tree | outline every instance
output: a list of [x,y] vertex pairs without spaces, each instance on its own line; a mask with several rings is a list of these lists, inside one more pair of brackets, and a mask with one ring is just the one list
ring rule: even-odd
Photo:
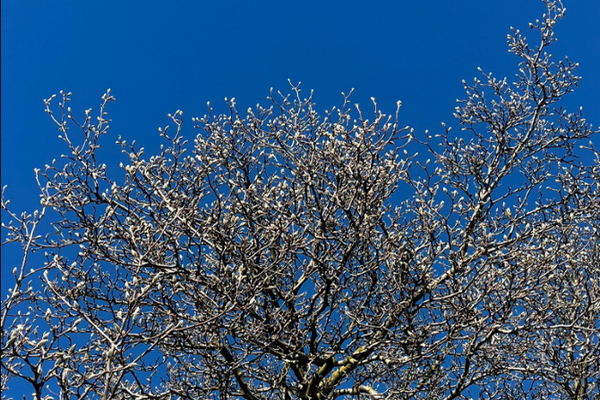
[[[552,60],[546,50],[554,41],[554,24],[565,14],[561,3],[545,0],[548,13],[529,27],[541,34],[539,44],[531,47],[518,29],[508,36],[509,50],[521,59],[515,84],[488,74],[465,86],[467,97],[455,110],[462,132],[421,137],[376,106],[371,121],[345,95],[342,106],[319,115],[310,96],[303,98],[297,85],[290,96],[271,92],[271,104],[240,113],[231,98],[228,113],[191,119],[201,131],[190,146],[182,135],[183,112],[170,115],[174,127],[159,131],[167,143],[158,155],[144,159],[143,149],[118,138],[130,162],[113,178],[97,152],[110,124],[104,107],[115,98],[105,93],[96,123],[89,109],[80,123],[68,105],[72,94],[62,92],[57,113],[53,110],[53,96],[44,103],[69,150],[64,160],[37,171],[42,207],[32,215],[13,213],[3,195],[6,243],[21,243],[24,261],[14,271],[16,283],[2,304],[2,388],[28,381],[36,398],[145,399],[385,399],[593,399],[600,394],[600,156],[591,139],[600,132],[587,123],[580,112],[566,113],[558,101],[577,86],[576,63]],[[419,149],[430,154],[431,161],[415,154]]]

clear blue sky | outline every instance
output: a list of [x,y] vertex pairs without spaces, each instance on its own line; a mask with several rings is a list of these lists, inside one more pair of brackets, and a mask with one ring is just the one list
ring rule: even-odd
[[[117,100],[107,109],[114,122],[105,146],[112,146],[117,135],[151,146],[158,143],[157,127],[170,123],[165,114],[182,108],[187,118],[204,115],[207,100],[220,109],[224,97],[236,97],[240,110],[265,100],[270,87],[287,91],[287,80],[300,81],[305,90],[314,89],[316,101],[324,110],[340,103],[340,92],[356,88],[354,99],[369,110],[372,95],[383,109],[393,113],[396,100],[403,100],[402,121],[418,130],[438,129],[442,120],[451,124],[455,99],[463,96],[461,81],[477,75],[476,66],[501,76],[514,74],[516,58],[508,54],[505,37],[511,25],[528,32],[527,22],[540,16],[545,8],[540,0],[380,1],[142,1],[49,1],[2,0],[1,27],[1,134],[2,185],[9,185],[8,193],[15,207],[34,208],[38,201],[33,169],[51,161],[65,150],[44,110],[42,100],[61,90],[73,92],[72,108],[82,115],[84,108],[98,108],[100,97],[108,87]],[[567,16],[557,28],[556,58],[565,54],[580,63],[581,88],[568,99],[574,108],[583,105],[588,119],[600,123],[600,29],[597,18],[600,13],[600,0],[566,0]]]
[[[271,88],[288,91],[287,80],[300,81],[305,90],[315,89],[316,104],[324,110],[341,103],[340,92],[355,88],[354,100],[370,110],[369,97],[375,97],[381,109],[394,112],[396,100],[403,100],[402,121],[419,131],[439,129],[441,120],[454,125],[452,115],[456,99],[463,97],[461,81],[477,75],[478,66],[499,76],[513,76],[517,60],[507,53],[506,36],[511,25],[528,32],[527,22],[541,16],[545,8],[540,0],[376,1],[335,0],[323,1],[123,1],[3,0],[1,6],[1,179],[14,208],[32,211],[39,204],[33,169],[50,162],[65,150],[44,110],[42,100],[61,90],[73,92],[72,108],[81,116],[86,108],[98,109],[101,95],[110,87],[117,101],[107,108],[114,122],[106,141],[107,153],[117,165],[119,150],[113,142],[118,135],[145,145],[149,154],[159,147],[157,128],[170,123],[165,114],[182,108],[188,121],[205,113],[207,100],[223,112],[223,97],[236,97],[240,110],[263,101]],[[581,104],[589,121],[600,125],[600,0],[565,0],[568,16],[557,26],[558,41],[552,54],[580,62],[581,88],[566,101],[574,111]],[[2,277],[10,276],[11,258],[2,252]],[[7,292],[3,278],[2,297]],[[189,122],[187,133],[194,133]]]

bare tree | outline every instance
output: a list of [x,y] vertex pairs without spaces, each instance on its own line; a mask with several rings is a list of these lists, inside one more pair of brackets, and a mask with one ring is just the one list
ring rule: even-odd
[[[160,154],[144,159],[143,149],[118,138],[130,160],[119,176],[110,177],[96,150],[109,127],[105,108],[114,98],[107,91],[96,121],[88,109],[81,123],[68,106],[71,93],[61,93],[57,114],[49,98],[45,107],[69,149],[64,159],[37,172],[42,209],[32,215],[13,213],[2,199],[8,243],[21,243],[24,261],[14,269],[16,283],[2,304],[2,387],[29,382],[36,399],[322,399],[591,399],[600,396],[600,156],[591,139],[599,133],[580,114],[563,111],[557,102],[577,86],[576,65],[567,59],[555,63],[546,50],[554,40],[554,24],[565,14],[561,3],[545,0],[548,13],[529,27],[540,34],[539,44],[531,46],[517,29],[508,36],[509,50],[521,59],[514,84],[487,74],[465,86],[467,97],[455,110],[462,130],[422,138],[377,107],[370,120],[344,95],[343,105],[319,115],[310,96],[303,98],[297,85],[289,96],[271,92],[271,104],[239,113],[233,98],[228,103],[230,113],[191,119],[200,131],[192,146],[183,138],[183,112],[171,114],[172,128],[159,131],[166,142]],[[429,152],[431,161],[414,153]]]

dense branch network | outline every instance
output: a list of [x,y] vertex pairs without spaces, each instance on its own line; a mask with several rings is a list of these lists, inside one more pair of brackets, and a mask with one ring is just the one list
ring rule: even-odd
[[[556,103],[578,85],[574,62],[554,62],[546,50],[554,40],[554,23],[565,14],[560,3],[545,1],[549,11],[530,28],[540,34],[540,42],[532,48],[518,29],[508,35],[509,49],[521,59],[515,83],[486,74],[465,87],[468,96],[455,110],[462,132],[422,137],[400,124],[398,114],[386,116],[376,104],[369,120],[346,94],[341,106],[319,114],[311,96],[302,97],[299,86],[292,85],[290,95],[271,92],[270,104],[239,112],[234,99],[227,101],[229,112],[191,119],[200,132],[191,144],[184,137],[182,111],[170,115],[172,127],[159,130],[166,143],[159,154],[144,158],[144,149],[119,138],[118,143],[130,159],[113,178],[97,151],[110,125],[104,108],[115,98],[106,92],[96,121],[89,109],[80,123],[68,106],[72,94],[61,92],[57,113],[50,97],[45,107],[69,149],[64,159],[36,172],[41,194],[41,210],[32,215],[13,213],[3,195],[2,205],[6,242],[22,244],[23,262],[14,269],[15,285],[2,304],[2,387],[29,382],[35,398],[144,399],[469,399],[591,399],[599,396],[600,352],[600,157],[591,140],[599,133],[581,115],[564,111]],[[417,151],[430,153],[427,162]]]

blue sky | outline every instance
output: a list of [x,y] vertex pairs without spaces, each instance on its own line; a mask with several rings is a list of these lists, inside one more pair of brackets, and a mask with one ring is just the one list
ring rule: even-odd
[[[401,120],[418,131],[441,129],[440,121],[455,125],[452,116],[456,98],[464,98],[461,81],[478,75],[477,66],[502,77],[515,75],[517,59],[507,53],[506,36],[511,25],[528,32],[527,22],[540,17],[545,8],[540,0],[374,1],[188,1],[54,1],[6,0],[1,2],[1,179],[14,209],[32,211],[40,204],[33,169],[57,159],[65,149],[44,109],[42,100],[61,90],[73,92],[72,109],[82,117],[84,108],[98,109],[101,95],[109,88],[118,101],[107,108],[113,123],[104,144],[109,163],[119,164],[119,149],[114,143],[118,135],[145,145],[148,154],[154,153],[160,142],[156,128],[169,124],[166,114],[181,108],[188,123],[188,135],[193,135],[191,117],[205,114],[207,100],[219,111],[225,111],[223,97],[235,97],[240,110],[266,100],[270,87],[285,92],[290,88],[286,80],[301,81],[304,90],[314,89],[316,104],[324,110],[341,103],[341,93],[355,88],[353,99],[369,111],[371,95],[376,98],[381,109],[394,113],[396,100],[402,100]],[[600,125],[600,32],[600,0],[566,0],[567,16],[557,27],[558,42],[552,52],[558,60],[565,55],[580,63],[581,87],[564,102],[575,111],[581,104],[589,121]],[[15,258],[2,252],[2,297]]]
[[[118,134],[148,146],[149,152],[158,145],[157,127],[169,124],[166,114],[182,108],[189,123],[192,116],[204,115],[207,100],[223,112],[223,97],[236,97],[240,110],[265,100],[270,87],[287,92],[287,79],[301,83],[305,90],[315,89],[316,103],[324,109],[341,103],[340,92],[355,88],[353,99],[369,110],[372,95],[382,109],[393,112],[396,100],[403,100],[402,121],[418,130],[438,130],[441,120],[451,124],[455,99],[463,97],[461,81],[477,75],[477,65],[500,76],[512,76],[517,59],[508,54],[505,37],[511,25],[527,31],[527,22],[540,16],[545,6],[538,0],[383,1],[374,2],[344,1],[110,1],[94,2],[6,0],[2,2],[1,27],[2,93],[2,180],[15,207],[34,208],[38,201],[33,169],[51,161],[65,150],[44,110],[42,100],[61,90],[74,92],[71,106],[82,115],[85,108],[98,108],[100,97],[108,87],[117,100],[107,109],[114,122],[106,146],[112,146]],[[583,105],[588,119],[600,124],[600,104],[596,94],[600,92],[600,29],[597,23],[600,7],[598,0],[566,0],[567,18],[558,25],[555,57],[566,55],[581,63],[582,87],[567,100],[574,108]]]

